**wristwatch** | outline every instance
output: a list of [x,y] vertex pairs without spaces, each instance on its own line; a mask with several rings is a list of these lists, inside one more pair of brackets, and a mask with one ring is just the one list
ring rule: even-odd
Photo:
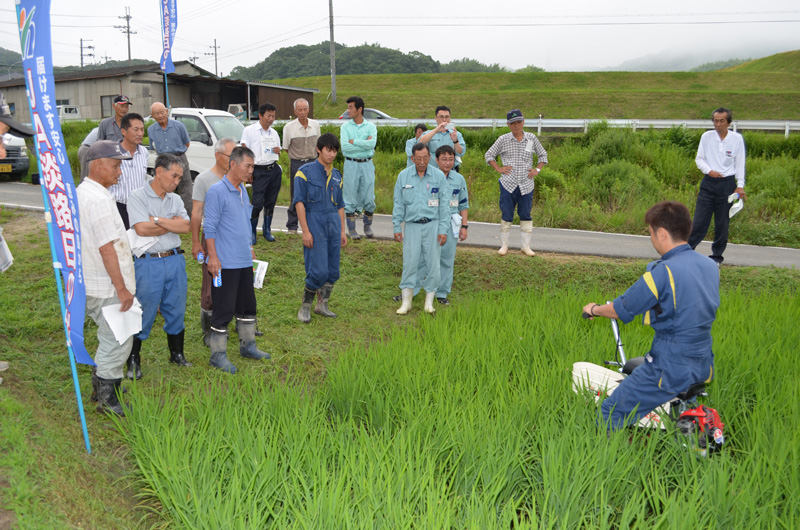
[[466,229],[468,229],[468,225],[461,225],[461,228]]
[[160,219],[159,217],[154,217],[153,220],[156,226],[157,225],[158,227]]

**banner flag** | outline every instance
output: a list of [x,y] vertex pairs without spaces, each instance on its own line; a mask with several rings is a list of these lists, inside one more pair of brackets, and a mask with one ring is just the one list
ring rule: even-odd
[[174,73],[175,69],[172,58],[172,51],[175,35],[177,28],[177,0],[161,0],[161,18],[163,49],[160,62],[161,69],[165,74]]
[[85,346],[83,332],[85,313],[85,289],[80,250],[80,228],[77,196],[57,111],[53,71],[50,20],[50,0],[17,0],[18,24],[27,92],[32,118],[33,139],[38,153],[38,164],[45,205],[54,268],[60,270],[64,288],[62,304],[65,330],[68,345],[79,363],[95,365]]

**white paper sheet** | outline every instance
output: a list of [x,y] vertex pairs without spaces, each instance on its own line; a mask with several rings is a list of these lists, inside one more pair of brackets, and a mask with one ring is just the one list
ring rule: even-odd
[[267,270],[269,263],[264,261],[255,260],[253,261],[254,271],[254,287],[260,290],[263,286],[263,283]]
[[456,212],[451,215],[451,227],[454,239],[458,240],[459,235],[462,222],[462,216]]
[[142,307],[138,300],[134,298],[133,306],[127,312],[120,312],[121,304],[113,304],[102,308],[103,315],[112,331],[118,343],[122,344],[132,335],[142,330]]
[[136,256],[140,256],[156,243],[157,239],[156,237],[146,236],[140,236],[136,233],[134,228],[130,228],[127,232],[127,234],[132,253]]

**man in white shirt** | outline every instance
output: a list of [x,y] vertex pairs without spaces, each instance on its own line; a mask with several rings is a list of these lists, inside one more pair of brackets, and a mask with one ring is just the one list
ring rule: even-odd
[[[294,111],[297,118],[285,125],[282,132],[283,136],[283,150],[287,151],[290,159],[290,197],[294,198],[294,178],[296,173],[301,166],[315,161],[317,156],[316,145],[321,133],[319,122],[313,119],[308,118],[310,107],[307,100],[301,98],[294,101]],[[286,226],[289,233],[297,233],[298,225],[298,220],[295,203],[293,201],[288,210],[288,217]]]
[[704,174],[698,193],[691,232],[688,243],[694,250],[706,235],[713,215],[714,219],[714,236],[711,259],[719,265],[723,262],[723,253],[727,245],[729,226],[729,212],[731,205],[727,198],[736,192],[741,200],[745,200],[745,144],[741,134],[727,130],[733,118],[731,110],[722,107],[715,110],[712,115],[714,130],[705,132],[701,137],[696,159],[696,165]]
[[121,142],[122,148],[130,154],[131,158],[122,162],[121,167],[122,174],[117,184],[110,187],[109,191],[116,201],[119,212],[126,230],[130,228],[127,210],[128,197],[134,191],[144,187],[147,173],[148,155],[147,149],[141,145],[144,134],[144,121],[142,115],[135,113],[128,113],[121,118],[121,129],[123,138]]
[[275,240],[271,233],[271,225],[274,207],[280,190],[282,170],[278,163],[278,159],[281,151],[281,140],[279,134],[271,127],[276,117],[276,106],[268,102],[259,106],[259,121],[245,128],[241,140],[241,145],[252,150],[255,156],[255,167],[253,173],[253,185],[251,226],[252,230],[252,245],[256,244],[256,230],[260,213],[263,207],[264,213],[264,219],[262,227],[262,235],[269,243]]
[[132,157],[115,141],[99,140],[91,146],[88,153],[89,175],[77,188],[81,227],[81,254],[86,293],[86,312],[97,324],[98,347],[94,360],[97,366],[92,378],[93,388],[98,401],[97,412],[113,413],[124,416],[124,412],[118,400],[124,365],[130,354],[133,337],[129,337],[121,344],[117,342],[102,312],[103,307],[120,303],[120,312],[128,311],[132,306],[136,289],[135,276],[131,250],[126,232],[114,200],[108,189],[119,180],[121,173],[121,162]]

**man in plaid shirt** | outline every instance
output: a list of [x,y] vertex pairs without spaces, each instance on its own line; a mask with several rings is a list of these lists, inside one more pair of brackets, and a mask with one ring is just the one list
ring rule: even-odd
[[[521,251],[528,256],[536,255],[529,246],[533,227],[531,215],[534,179],[548,161],[546,151],[534,134],[524,131],[524,116],[518,108],[507,113],[507,124],[511,132],[500,136],[485,155],[486,162],[503,176],[499,177],[500,191],[500,198],[499,202],[502,214],[501,227],[501,248],[497,251],[501,255],[506,255],[508,251],[508,240],[516,207],[520,219],[521,241]],[[501,156],[502,167],[496,162],[497,155]],[[538,162],[535,168],[533,162],[534,152]]]

